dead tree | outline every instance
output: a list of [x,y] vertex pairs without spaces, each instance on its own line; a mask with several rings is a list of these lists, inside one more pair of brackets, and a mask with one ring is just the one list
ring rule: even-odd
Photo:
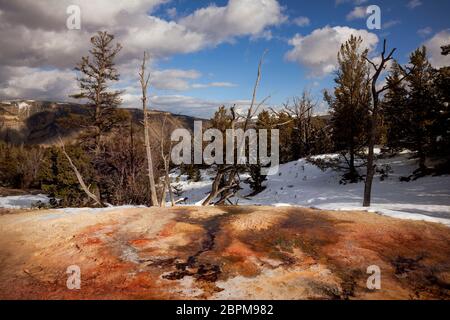
[[150,190],[151,206],[159,206],[156,190],[153,165],[152,152],[150,143],[149,128],[149,118],[147,106],[147,92],[150,74],[146,76],[146,68],[147,54],[144,52],[143,62],[139,73],[140,83],[142,91],[142,100],[144,132],[148,171],[148,175]]
[[[386,56],[386,40],[384,40],[383,49],[381,56],[381,60],[378,65],[366,57],[367,62],[373,66],[375,72],[371,79],[371,89],[373,102],[371,108],[369,105],[369,113],[368,144],[367,171],[365,183],[363,207],[371,207],[371,196],[373,180],[376,168],[375,161],[374,150],[376,142],[377,134],[380,99],[381,94],[390,88],[389,84],[379,89],[377,87],[377,83],[381,74],[386,67],[388,62],[392,60],[395,52],[396,48],[392,49],[390,53]],[[406,78],[406,74],[398,81],[401,82]]]
[[166,149],[165,142],[167,135],[165,131],[166,126],[167,114],[164,118],[163,123],[161,130],[160,141],[160,146],[161,158],[163,162],[164,166],[164,180],[162,192],[161,197],[160,206],[163,207],[165,206],[166,197],[166,193],[168,191],[172,207],[176,205],[171,184],[170,175],[169,177],[170,169],[170,157],[172,146],[169,142],[169,147],[167,153],[165,149]]
[[273,114],[280,118],[284,116],[288,118],[289,120],[276,124],[275,127],[282,127],[292,123],[296,134],[296,144],[298,148],[296,156],[302,157],[310,155],[311,147],[311,141],[314,134],[313,129],[313,113],[317,104],[311,99],[310,93],[305,91],[302,96],[293,98],[292,106],[289,102],[283,104],[283,108],[278,111],[273,108],[269,108]]
[[[239,165],[234,164],[232,165],[225,165],[218,169],[216,176],[212,185],[212,189],[207,198],[203,201],[202,205],[207,206],[220,195],[221,196],[217,204],[223,204],[236,194],[239,188],[240,183],[239,178]],[[256,97],[261,78],[261,71],[264,57],[267,51],[265,51],[258,65],[257,77],[255,83],[251,103],[249,108],[245,117],[241,116],[236,112],[235,107],[231,107],[232,118],[231,125],[231,129],[233,136],[236,129],[236,125],[243,120],[242,128],[244,132],[247,130],[253,118],[257,113],[259,108],[265,103],[269,97],[266,98],[256,106]],[[245,137],[237,147],[240,151],[245,145]]]
[[82,189],[90,199],[92,199],[95,203],[96,204],[100,206],[105,207],[105,206],[99,198],[89,190],[89,188],[85,183],[83,178],[81,174],[73,162],[71,158],[65,149],[65,146],[61,138],[59,138],[63,154],[64,154],[68,161],[70,166],[74,172],[79,183]]

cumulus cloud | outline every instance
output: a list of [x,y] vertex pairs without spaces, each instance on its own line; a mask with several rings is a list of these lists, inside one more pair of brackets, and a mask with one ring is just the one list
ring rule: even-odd
[[442,52],[441,47],[445,45],[450,45],[450,29],[446,29],[441,31],[436,34],[430,39],[423,44],[427,47],[431,63],[434,67],[438,68],[446,66],[450,66],[450,56],[445,56],[441,54]]
[[302,16],[295,18],[293,21],[293,23],[300,27],[309,26],[310,24],[311,23],[309,18],[304,16]]
[[398,25],[402,23],[401,22],[400,20],[390,20],[385,22],[384,22],[382,26],[383,29],[388,29]]
[[407,7],[410,9],[415,9],[417,7],[421,6],[423,4],[421,0],[411,0],[407,3]]
[[76,5],[80,7],[82,15],[82,26],[90,31],[94,31],[100,28],[117,25],[119,17],[128,15],[128,16],[140,14],[154,10],[158,6],[168,0],[133,0],[121,1],[99,0],[92,1],[88,0],[46,0],[42,1],[28,0],[20,0],[16,1],[4,0],[0,0],[0,6],[3,12],[3,18],[15,25],[23,25],[30,28],[42,28],[48,30],[60,30],[66,28],[67,10],[68,6],[72,5]]
[[59,101],[68,100],[68,95],[76,93],[77,88],[74,75],[71,70],[59,70],[57,69],[47,70],[25,67],[3,67],[0,71],[0,76],[6,76],[6,80],[0,81],[0,97],[6,99],[21,98],[26,99],[49,100],[55,100]]
[[363,6],[357,6],[348,14],[347,14],[346,18],[348,21],[365,18],[368,14],[367,13],[367,7]]
[[430,27],[424,27],[426,28],[422,28],[417,31],[417,34],[423,37],[425,37],[429,35],[433,32],[433,29]]
[[282,8],[277,0],[230,0],[226,6],[219,7],[214,4],[196,11],[192,14],[181,19],[177,22],[193,31],[205,34],[208,40],[214,43],[231,40],[234,37],[246,35],[256,36],[264,32],[268,27],[279,25],[288,19],[283,15]]
[[[23,98],[68,100],[67,95],[76,92],[75,74],[71,70],[83,55],[87,54],[90,45],[89,40],[97,30],[109,30],[124,47],[117,58],[118,67],[122,76],[119,87],[131,90],[130,96],[134,96],[133,87],[136,82],[137,69],[144,50],[152,56],[151,75],[151,86],[157,90],[181,91],[194,88],[221,87],[232,87],[232,83],[225,82],[199,83],[201,74],[195,70],[180,70],[176,69],[162,70],[154,67],[154,62],[178,54],[194,53],[237,37],[247,36],[253,39],[259,37],[271,38],[270,28],[285,21],[282,8],[276,0],[230,0],[224,7],[208,6],[180,19],[176,20],[180,15],[173,7],[167,11],[167,20],[152,15],[158,7],[171,0],[133,0],[121,1],[99,0],[45,0],[41,1],[29,0],[0,0],[0,59],[2,63],[0,70],[0,98]],[[78,5],[81,9],[81,30],[68,30],[66,26],[67,10],[68,5]]]
[[165,69],[167,70],[160,70],[154,71],[150,73],[150,85],[155,88],[161,90],[170,90],[181,91],[189,89],[191,85],[190,84],[189,80],[198,79],[201,75],[198,71],[194,70]]
[[[149,98],[149,102],[150,108],[164,111],[168,111],[175,114],[180,114],[208,119],[212,116],[219,106],[226,104],[228,103],[225,102],[209,100],[183,95],[151,95]],[[124,105],[128,107],[139,107],[141,103],[140,96],[137,92],[133,94],[132,90],[127,90],[127,93],[122,97]]]
[[[194,32],[173,21],[168,21],[146,14],[166,0],[97,1],[81,0],[52,0],[40,1],[24,0],[14,1],[0,0],[0,7],[2,11],[2,21],[0,25],[0,58],[5,65],[42,66],[49,66],[61,68],[73,67],[79,57],[87,52],[89,45],[89,40],[93,33],[100,29],[106,29],[110,32],[115,34],[118,41],[125,46],[119,58],[123,61],[140,56],[145,49],[155,57],[164,57],[179,53],[189,53],[197,51],[208,45],[205,35]],[[66,7],[73,4],[79,5],[81,9],[82,25],[80,30],[70,30],[66,29]]]
[[[220,106],[235,106],[235,110],[240,114],[245,114],[251,104],[251,100],[247,100],[243,99],[239,100],[211,100],[190,96],[177,94],[169,95],[155,95],[149,96],[149,103],[151,108],[164,111],[168,111],[175,114],[180,114],[207,119],[211,118]],[[127,90],[127,94],[123,95],[124,105],[131,107],[140,107],[141,102],[139,93],[132,90]],[[259,110],[260,111],[274,106],[264,103]]]
[[348,40],[351,35],[361,36],[363,40],[363,45],[371,51],[373,51],[379,41],[376,35],[365,30],[359,30],[347,27],[338,26],[334,27],[326,26],[326,27],[314,30],[311,34],[304,36],[298,34],[288,42],[294,48],[288,52],[285,57],[289,61],[295,62],[309,69],[309,76],[320,77],[326,75],[334,71],[337,65],[337,52],[339,51],[341,44]]

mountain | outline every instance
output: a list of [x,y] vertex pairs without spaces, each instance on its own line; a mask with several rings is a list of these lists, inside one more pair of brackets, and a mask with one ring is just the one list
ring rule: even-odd
[[[69,118],[74,115],[88,118],[89,107],[83,104],[28,100],[0,101],[0,140],[6,141],[16,144],[52,144],[56,142],[58,135],[60,135],[66,139],[76,138],[81,129],[76,127],[70,128],[60,125],[64,120]],[[160,130],[165,117],[167,125],[192,129],[195,118],[182,115],[175,115],[167,112],[157,111],[151,111],[151,124],[154,130]],[[133,121],[136,125],[141,125],[143,117],[143,110],[135,109],[122,109],[131,114]]]

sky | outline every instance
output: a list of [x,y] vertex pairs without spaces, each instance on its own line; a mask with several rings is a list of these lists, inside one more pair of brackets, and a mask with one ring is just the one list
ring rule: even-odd
[[[430,60],[435,67],[450,65],[450,56],[441,56],[440,46],[450,43],[450,0],[398,0],[384,1],[362,0],[195,0],[130,0],[126,1],[96,0],[0,0],[0,100],[19,99],[70,101],[69,95],[77,92],[76,73],[73,69],[80,58],[88,53],[90,37],[98,30],[104,30],[114,34],[123,47],[116,61],[122,78],[114,87],[124,90],[123,107],[140,108],[140,96],[138,80],[138,69],[144,50],[150,54],[149,68],[151,79],[149,91],[151,108],[206,118],[210,117],[220,105],[248,106],[256,77],[258,62],[266,49],[258,100],[271,96],[265,103],[269,106],[279,106],[306,90],[310,92],[318,104],[316,112],[326,112],[327,107],[323,100],[323,91],[332,88],[338,47],[353,34],[362,37],[372,59],[376,62],[385,38],[389,47],[397,48],[395,58],[402,64],[408,63],[408,55],[419,46],[427,45]],[[376,4],[381,10],[381,30],[368,30],[366,8]],[[80,7],[81,29],[67,29],[67,9],[71,4]]]

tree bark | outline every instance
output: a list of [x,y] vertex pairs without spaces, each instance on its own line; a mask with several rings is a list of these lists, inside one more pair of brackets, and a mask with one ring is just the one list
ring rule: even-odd
[[381,61],[378,66],[370,60],[366,58],[369,63],[374,67],[375,73],[371,80],[371,87],[373,102],[371,118],[370,118],[368,154],[367,165],[367,169],[364,192],[363,207],[371,207],[371,201],[372,187],[375,170],[374,157],[375,159],[374,151],[376,140],[379,106],[379,95],[390,87],[388,85],[380,89],[377,89],[377,82],[382,72],[385,68],[387,63],[391,60],[393,55],[396,50],[395,48],[391,51],[387,57],[385,56],[386,52],[386,40],[384,40],[383,49],[381,56]]
[[[202,204],[204,206],[208,206],[217,196],[222,195],[218,203],[223,203],[234,195],[239,187],[239,182],[236,183],[236,175],[238,175],[238,165],[236,164],[223,170],[219,170],[213,183],[211,192],[207,198]],[[256,97],[261,78],[262,73],[261,71],[264,58],[267,52],[267,49],[263,54],[259,62],[256,81],[253,90],[251,103],[242,128],[245,133],[253,117],[257,114],[257,110],[265,100],[256,106]],[[234,131],[238,116],[233,107],[232,110],[233,118],[231,122],[231,128],[234,137]],[[220,184],[227,171],[229,175],[224,187],[220,189]],[[241,150],[245,145],[245,137],[237,147],[237,151]]]
[[146,52],[144,54],[143,62],[141,68],[141,72],[139,73],[142,92],[142,103],[144,119],[144,135],[146,151],[148,172],[148,176],[150,188],[151,205],[156,206],[160,205],[158,202],[153,167],[152,153],[150,144],[149,127],[148,115],[147,102],[147,91],[149,79],[149,76],[145,77],[145,66],[147,58]]
[[65,149],[64,143],[63,143],[61,138],[60,137],[60,142],[62,147],[62,151],[69,163],[69,164],[74,172],[81,187],[88,197],[92,199],[95,203],[96,204],[105,207],[105,206],[97,196],[92,193],[86,185],[82,176],[73,162],[71,158],[68,154]]
[[219,189],[221,181],[223,177],[223,173],[219,172],[218,172],[212,185],[212,190],[208,196],[204,201],[202,204],[202,206],[208,206],[212,200],[213,200],[217,197],[219,193]]
[[370,123],[369,136],[368,156],[367,161],[367,170],[365,184],[364,192],[364,196],[363,207],[371,207],[371,197],[373,181],[374,176],[375,172],[374,157],[374,151],[376,140],[376,130],[378,118],[378,106],[379,102],[378,99],[378,95],[374,95],[374,101],[373,112]]

